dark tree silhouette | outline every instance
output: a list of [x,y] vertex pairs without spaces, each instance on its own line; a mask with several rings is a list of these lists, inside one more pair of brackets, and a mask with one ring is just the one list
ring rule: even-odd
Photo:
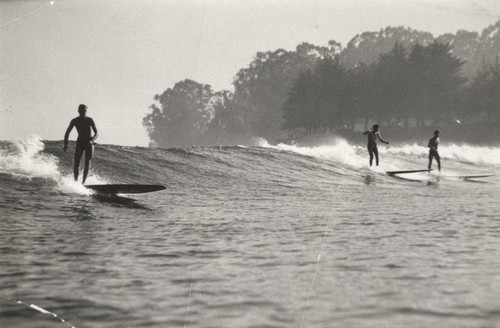
[[149,107],[153,110],[143,119],[143,124],[147,129],[151,140],[154,144],[165,147],[181,146],[189,146],[197,144],[207,129],[209,123],[213,117],[214,113],[210,111],[208,104],[213,95],[210,85],[203,85],[191,80],[184,80],[184,81],[176,83],[173,89],[167,89],[162,95],[155,95],[154,100],[157,102]]

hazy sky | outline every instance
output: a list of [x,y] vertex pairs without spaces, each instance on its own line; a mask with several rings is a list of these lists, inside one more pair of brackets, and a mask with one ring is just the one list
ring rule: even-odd
[[[178,0],[79,0],[25,1],[0,1],[0,140],[22,139],[34,133],[47,140],[61,140],[70,120],[77,115],[77,104],[84,103],[89,107],[88,114],[96,122],[100,136],[97,143],[146,146],[149,140],[141,122],[155,96],[185,78],[211,85],[214,90],[232,89],[232,80],[239,69],[247,66],[258,51],[268,51],[282,48],[293,50],[302,41],[325,47],[329,40],[337,40],[344,48],[351,37],[366,31],[377,31],[388,26],[403,26],[430,32],[435,36],[445,33],[455,33],[460,29],[479,32],[500,19],[500,0],[223,0],[200,1]],[[76,139],[76,132],[72,131],[71,139]]]

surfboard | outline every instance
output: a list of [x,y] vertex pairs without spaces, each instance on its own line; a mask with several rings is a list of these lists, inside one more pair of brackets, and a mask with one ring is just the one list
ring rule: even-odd
[[481,175],[466,175],[448,176],[444,176],[448,178],[465,179],[465,180],[467,179],[482,178],[494,176],[493,174],[485,174]]
[[145,193],[157,191],[166,189],[166,187],[162,185],[153,185],[131,184],[105,184],[101,185],[85,185],[86,188],[90,189],[99,193],[106,194],[130,194]]
[[424,169],[422,170],[413,170],[395,171],[386,171],[387,174],[393,176],[391,175],[400,174],[414,173],[421,172],[429,172],[433,170],[431,169]]

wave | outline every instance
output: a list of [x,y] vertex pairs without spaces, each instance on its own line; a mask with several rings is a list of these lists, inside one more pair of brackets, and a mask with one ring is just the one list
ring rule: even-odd
[[[349,144],[347,140],[340,138],[335,138],[327,145],[323,145],[312,147],[302,147],[293,145],[279,144],[273,147],[263,140],[261,144],[265,147],[287,150],[301,154],[308,155],[333,161],[355,167],[365,167],[367,158],[366,147]],[[442,159],[462,162],[472,164],[483,165],[500,166],[500,148],[496,147],[484,147],[478,146],[450,144],[451,145],[440,145],[439,152]],[[395,146],[390,145],[388,146],[383,145],[378,147],[380,154],[389,154],[410,160],[428,156],[428,148],[415,143]]]
[[74,180],[71,174],[63,174],[60,170],[59,159],[51,154],[44,153],[45,145],[37,135],[32,135],[23,140],[18,140],[11,142],[4,141],[0,142],[0,173],[9,175],[20,180],[31,180],[37,178],[48,180],[55,183],[57,189],[63,192],[85,194],[89,194],[89,191],[79,183]]
[[[316,146],[305,146],[284,144],[272,145],[263,139],[256,139],[251,147],[236,146],[165,149],[161,148],[127,147],[112,145],[97,145],[87,183],[92,184],[117,183],[156,183],[168,184],[170,189],[185,190],[191,188],[207,190],[211,188],[223,188],[229,184],[238,184],[242,186],[249,181],[258,181],[265,183],[272,181],[286,186],[290,181],[291,177],[298,176],[304,181],[326,181],[337,175],[342,182],[359,181],[359,176],[369,172],[384,174],[386,170],[398,170],[426,168],[428,149],[418,144],[379,146],[381,166],[369,168],[366,148],[353,144],[342,138],[334,138],[330,142]],[[63,141],[42,141],[39,136],[33,135],[23,140],[13,141],[0,141],[0,173],[23,179],[39,178],[51,181],[61,192],[78,193],[88,193],[87,189],[73,180],[73,152],[74,142],[70,142],[70,152],[63,153]],[[500,165],[500,148],[450,144],[440,146],[440,152],[446,173],[467,173],[490,170]]]

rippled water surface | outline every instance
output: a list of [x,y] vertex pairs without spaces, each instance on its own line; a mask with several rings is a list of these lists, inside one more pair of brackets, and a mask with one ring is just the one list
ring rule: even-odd
[[[62,143],[31,140],[22,145],[3,142],[0,155],[0,298],[0,322],[2,327],[436,327],[500,327],[500,161],[498,149],[490,149],[491,158],[458,158],[451,147],[442,149],[444,168],[442,174],[417,173],[402,179],[385,175],[384,170],[426,167],[425,148],[392,148],[382,153],[382,167],[371,170],[366,167],[366,155],[363,149],[343,143],[319,148],[283,147],[176,149],[170,150],[103,146],[97,150],[90,183],[159,183],[167,186],[166,190],[148,194],[111,197],[92,195],[71,181],[71,157],[61,152]],[[465,180],[452,177],[470,172],[496,174],[485,179]]]

